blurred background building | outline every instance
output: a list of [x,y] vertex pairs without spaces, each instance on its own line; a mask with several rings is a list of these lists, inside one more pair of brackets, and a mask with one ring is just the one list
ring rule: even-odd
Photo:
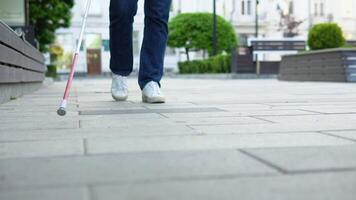
[[[309,28],[315,24],[323,22],[336,22],[342,27],[346,39],[353,40],[356,38],[356,14],[351,11],[355,10],[356,2],[351,0],[260,0],[257,7],[257,0],[216,0],[217,10],[218,15],[222,16],[234,25],[241,46],[248,46],[248,40],[256,37],[256,20],[258,23],[258,38],[273,39],[291,39],[306,40]],[[109,49],[109,0],[93,0],[91,9],[89,15],[87,28],[80,61],[77,68],[77,72],[92,74],[99,74],[105,72],[109,72],[109,60],[110,56]],[[76,0],[73,12],[72,26],[67,29],[61,29],[57,31],[57,44],[62,47],[69,60],[76,43],[76,39],[79,34],[80,25],[84,11],[85,1],[81,0]],[[213,4],[213,0],[173,0],[171,11],[172,18],[179,13],[192,12],[212,12]],[[137,70],[139,61],[139,52],[141,43],[143,36],[144,19],[143,6],[144,0],[139,0],[139,6],[137,14],[135,18],[133,42],[134,46],[135,64],[134,68]],[[183,60],[185,56],[181,55],[181,50],[168,48],[165,63],[165,67],[167,71],[175,71],[177,68],[177,62]],[[60,70],[64,72],[68,71],[68,62],[64,62]],[[280,55],[271,57],[275,59],[280,58]],[[269,59],[267,55],[262,59]]]

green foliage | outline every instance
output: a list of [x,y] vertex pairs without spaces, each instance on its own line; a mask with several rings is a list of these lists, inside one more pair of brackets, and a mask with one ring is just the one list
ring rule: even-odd
[[[186,48],[188,54],[190,49],[203,50],[208,51],[209,55],[212,56],[212,43],[213,21],[213,15],[210,13],[185,13],[178,15],[170,21],[169,26],[169,35],[168,46],[175,48]],[[217,20],[217,32],[218,38],[217,51],[218,55],[224,51],[230,53],[233,48],[237,46],[237,37],[235,33],[234,27],[227,21],[218,15]]]
[[69,27],[71,18],[71,9],[74,5],[74,0],[29,0],[30,10],[29,8],[30,16],[30,24],[35,26],[36,39],[40,42],[40,50],[43,52],[47,52],[49,49],[49,45],[53,43],[55,39],[55,32],[58,28],[65,27]]
[[187,61],[178,63],[179,68],[179,72],[182,74],[204,73],[230,73],[231,69],[231,56],[229,55],[220,55],[212,57],[211,57],[205,60],[199,60]]
[[48,65],[47,68],[46,77],[50,77],[55,78],[57,77],[57,66],[55,65]]
[[345,45],[345,39],[343,36],[342,30],[337,24],[333,23],[323,23],[315,25],[309,32],[308,39],[308,44],[311,49],[312,50],[316,50],[341,47]]

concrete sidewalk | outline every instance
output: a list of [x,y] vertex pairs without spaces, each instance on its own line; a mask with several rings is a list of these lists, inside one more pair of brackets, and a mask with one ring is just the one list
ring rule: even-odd
[[56,83],[25,97],[0,105],[0,200],[119,200],[234,200],[302,200],[354,200],[356,196],[356,85],[341,83],[309,83],[279,82],[275,80],[220,80],[166,79],[161,83],[168,100],[166,104],[152,105],[141,103],[141,95],[135,80],[130,78],[130,96],[128,102],[113,102],[109,93],[110,79],[75,81],[67,117],[57,117],[56,112],[65,84],[64,82]]

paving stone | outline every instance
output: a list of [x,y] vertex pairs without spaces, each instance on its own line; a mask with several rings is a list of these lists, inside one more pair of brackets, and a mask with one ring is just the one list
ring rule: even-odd
[[306,147],[280,148],[258,149],[246,149],[245,151],[252,155],[262,159],[285,170],[290,173],[307,172],[312,172],[330,170],[338,171],[339,170],[348,170],[352,169],[356,171],[356,144],[352,145],[337,146],[319,147]]
[[0,132],[6,131],[21,130],[28,130],[49,129],[74,129],[79,128],[79,121],[77,120],[63,120],[65,121],[59,120],[47,120],[45,119],[41,120],[25,121],[21,121],[21,117],[19,121],[15,120],[11,122],[4,122],[4,123],[0,121]]
[[258,124],[252,124],[230,125],[216,125],[212,126],[204,125],[196,125],[191,127],[204,134],[238,134],[243,133],[241,134],[252,133],[277,133],[300,132],[309,132],[341,130],[356,129],[356,124],[352,122],[346,123],[338,122],[340,123],[327,123],[303,122],[301,126],[300,123],[292,122],[287,123],[280,123]]
[[72,188],[68,187],[70,188],[66,188],[40,189],[35,189],[13,190],[0,190],[0,199],[5,200],[65,200],[89,200],[88,193],[86,188]]
[[333,123],[335,124],[340,123],[355,122],[356,120],[356,114],[340,114],[336,115],[319,115],[299,116],[268,116],[262,117],[260,118],[279,123],[306,123],[315,122],[313,123],[328,124]]
[[301,110],[285,109],[280,110],[274,109],[265,109],[261,110],[246,110],[223,112],[217,112],[195,113],[165,113],[161,115],[163,115],[170,118],[188,118],[186,119],[194,118],[198,118],[219,117],[231,117],[252,116],[286,116],[307,115],[318,115],[315,113]]
[[168,199],[173,200],[228,200],[237,199],[260,200],[328,200],[342,199],[343,200],[354,200],[356,195],[356,172],[346,172],[344,173],[313,174],[271,177],[260,177],[232,179],[204,180],[171,182],[140,184],[129,184],[113,186],[98,186],[94,188],[94,200],[110,200],[123,199],[136,200],[147,199],[164,200]]
[[223,112],[223,110],[215,108],[209,107],[203,108],[205,107],[200,107],[198,108],[182,108],[162,109],[147,109],[141,110],[137,109],[131,110],[128,109],[124,110],[100,110],[80,111],[79,114],[81,115],[106,115],[125,114],[134,114],[153,113],[176,113],[203,112]]
[[73,129],[51,130],[31,130],[30,132],[27,130],[20,130],[0,132],[0,142],[26,141],[41,140],[71,139],[98,138],[105,138],[138,137],[166,136],[173,135],[195,135],[200,133],[184,125],[169,124],[161,125],[159,126],[135,126],[134,128],[131,126],[120,126],[108,128],[89,128]]
[[132,154],[116,154],[96,156],[65,157],[51,158],[21,159],[9,159],[0,161],[0,190],[33,187],[55,186],[94,184],[128,183],[152,181],[155,182],[171,180],[209,178],[267,175],[277,174],[277,171],[235,150],[229,150],[225,151],[194,151],[172,152],[160,152]]
[[127,129],[131,129],[135,130],[138,127],[144,127],[148,128],[158,126],[170,126],[175,125],[175,123],[158,115],[154,118],[134,118],[130,119],[112,120],[101,121],[93,120],[81,120],[81,127],[84,128],[111,128],[126,127]]
[[210,117],[204,118],[206,117],[202,117],[200,118],[172,118],[171,121],[178,123],[182,123],[187,124],[191,126],[198,125],[209,125],[220,124],[218,125],[225,124],[254,124],[269,123],[269,122],[251,117]]
[[47,157],[51,156],[74,155],[80,155],[84,152],[83,148],[83,144],[82,140],[53,140],[49,141],[38,141],[16,142],[12,142],[0,143],[0,159],[11,158],[34,157]]
[[317,146],[340,145],[352,144],[354,142],[316,133],[299,133],[297,134],[252,134],[230,135],[213,135],[191,136],[174,136],[160,137],[138,138],[124,138],[116,139],[106,138],[88,139],[87,146],[88,144],[88,153],[91,154],[121,152],[134,152],[157,151],[174,151],[195,150],[218,149],[256,148],[269,147],[283,147],[306,146]]
[[[60,118],[55,114],[66,82],[57,82],[32,94],[0,106],[0,199],[60,199],[90,199],[94,200],[107,199],[182,199],[186,200],[215,199],[289,199],[343,200],[355,199],[355,171],[354,147],[355,141],[353,131],[356,127],[354,111],[356,107],[356,87],[350,83],[280,82],[276,80],[206,80],[166,79],[162,81],[163,91],[168,99],[166,104],[146,104],[141,102],[141,92],[137,85],[137,80],[129,78],[130,93],[129,102],[115,102],[110,95],[110,79],[76,79],[73,85],[67,116]],[[93,115],[79,115],[79,111],[85,111]]]

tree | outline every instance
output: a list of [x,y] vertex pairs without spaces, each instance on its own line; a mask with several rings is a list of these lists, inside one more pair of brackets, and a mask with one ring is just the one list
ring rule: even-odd
[[[210,13],[186,13],[178,15],[170,21],[169,26],[169,35],[168,46],[175,48],[184,48],[187,56],[187,60],[189,60],[189,51],[193,49],[207,51],[211,57],[212,55],[212,43],[213,21],[213,15]],[[219,54],[225,51],[226,52],[230,53],[233,48],[237,46],[237,37],[235,33],[234,28],[231,24],[222,17],[218,16],[217,19],[217,37],[218,35],[217,53]]]
[[326,49],[331,48],[336,48],[344,46],[346,42],[341,28],[336,24],[334,23],[322,23],[314,26],[313,27],[309,32],[308,37],[308,44],[311,49],[314,50]]
[[71,9],[74,5],[74,0],[29,0],[30,24],[35,27],[35,34],[36,38],[39,42],[40,46],[40,51],[44,52],[48,52],[49,48],[49,45],[53,43],[55,39],[55,32],[58,28],[65,27],[69,27],[71,19]]

